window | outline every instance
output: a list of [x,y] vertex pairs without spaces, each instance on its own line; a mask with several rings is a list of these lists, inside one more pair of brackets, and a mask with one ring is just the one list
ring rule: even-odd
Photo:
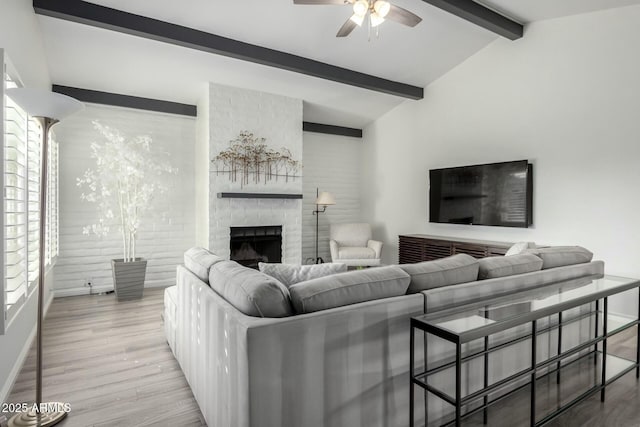
[[[27,204],[26,200],[27,172],[27,126],[26,115],[5,95],[3,160],[4,166],[4,201],[3,205],[4,221],[4,272],[5,320],[8,324],[19,308],[25,301],[29,291],[27,283],[27,216],[26,212]],[[5,87],[16,87],[5,72]]]
[[[4,100],[0,127],[3,143],[0,160],[0,179],[3,189],[1,238],[4,249],[0,265],[3,285],[0,300],[4,315],[0,319],[0,335],[6,330],[17,313],[37,286],[39,271],[39,258],[40,244],[39,240],[41,141],[41,130],[39,124],[29,116],[3,92],[5,88],[18,87],[16,83],[5,70],[3,87],[0,91]],[[49,148],[48,193],[46,207],[47,219],[45,257],[47,266],[52,264],[58,252],[58,146],[52,135]],[[0,60],[4,57],[0,49]]]

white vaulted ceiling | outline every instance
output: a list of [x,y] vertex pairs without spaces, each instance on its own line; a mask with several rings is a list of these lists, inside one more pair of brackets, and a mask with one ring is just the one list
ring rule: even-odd
[[482,0],[480,3],[505,14],[521,22],[531,22],[568,16],[608,9],[640,4],[639,0]]
[[[418,0],[393,0],[394,4],[410,10],[423,18],[423,22],[413,29],[391,22],[381,24],[379,39],[372,35],[369,42],[366,28],[356,29],[349,37],[338,39],[334,35],[350,14],[350,6],[309,6],[293,5],[291,0],[184,0],[179,2],[167,0],[140,1],[120,0],[95,0],[94,3],[305,57],[403,83],[424,87],[496,39],[497,35]],[[305,101],[305,120],[360,128],[402,102],[402,98],[278,69],[50,17],[39,16],[48,57],[51,79],[56,84],[192,104],[196,104],[209,81],[301,98]],[[483,3],[523,22],[640,3],[640,0],[491,0]]]

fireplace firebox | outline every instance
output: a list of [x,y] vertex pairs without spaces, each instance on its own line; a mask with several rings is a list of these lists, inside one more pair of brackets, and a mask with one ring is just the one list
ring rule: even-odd
[[230,259],[235,261],[247,267],[258,269],[258,262],[280,263],[282,259],[282,226],[252,226],[250,227],[231,227],[230,234]]

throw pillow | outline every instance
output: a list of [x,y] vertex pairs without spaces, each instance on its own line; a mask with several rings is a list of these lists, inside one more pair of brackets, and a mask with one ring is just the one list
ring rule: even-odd
[[327,263],[308,265],[280,264],[281,263],[261,263],[258,264],[260,271],[278,280],[287,287],[297,283],[347,271],[347,265],[342,263]]
[[522,253],[528,249],[533,249],[537,248],[534,242],[518,242],[511,246],[506,253],[505,256],[509,256],[516,255]]
[[201,280],[206,283],[209,283],[209,274],[211,266],[218,262],[222,261],[223,259],[204,248],[200,247],[192,247],[184,253],[184,261],[185,267],[196,275]]
[[213,290],[244,314],[257,317],[285,317],[293,314],[288,290],[284,285],[275,279],[254,269],[244,267],[233,261],[222,261],[213,265],[210,271],[210,285]]
[[411,276],[411,282],[407,292],[408,294],[415,293],[425,290],[445,286],[458,284],[477,280],[479,264],[477,260],[471,256],[466,254],[459,254],[437,260],[423,262],[412,264],[403,264],[398,266]]
[[404,295],[409,285],[410,276],[401,269],[395,266],[387,266],[353,271],[298,283],[289,288],[292,303],[297,313],[308,313],[368,301]]
[[528,253],[509,256],[488,257],[479,260],[479,272],[478,279],[490,279],[527,273],[541,270],[543,263],[541,259],[535,255]]
[[547,247],[527,250],[526,252],[536,255],[543,260],[543,264],[542,269],[547,269],[570,265],[592,262],[593,257],[593,253],[583,247],[577,246],[557,246],[555,247]]

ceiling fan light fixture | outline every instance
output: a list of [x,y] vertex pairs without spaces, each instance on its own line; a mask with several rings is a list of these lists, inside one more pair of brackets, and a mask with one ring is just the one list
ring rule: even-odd
[[385,18],[389,12],[392,5],[388,2],[383,0],[378,0],[374,3],[373,8],[376,14],[381,18]]
[[353,4],[353,9],[354,15],[356,15],[364,18],[364,17],[369,9],[369,4],[367,0],[358,0]]
[[376,12],[374,12],[370,14],[370,19],[371,27],[376,27],[383,23],[385,20],[384,18],[377,14],[379,13]]
[[362,26],[365,16],[364,15],[360,16],[355,14],[353,14],[350,19],[352,21],[359,26]]

